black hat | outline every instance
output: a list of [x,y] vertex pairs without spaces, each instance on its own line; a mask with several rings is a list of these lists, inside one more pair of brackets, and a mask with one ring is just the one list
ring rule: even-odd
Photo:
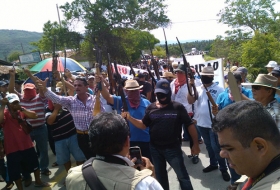
[[168,81],[169,80],[164,79],[162,79],[158,81],[155,88],[155,93],[162,93],[167,94],[171,91],[170,84]]
[[280,67],[274,67],[274,68],[271,72],[271,74],[276,74],[274,75],[280,76]]

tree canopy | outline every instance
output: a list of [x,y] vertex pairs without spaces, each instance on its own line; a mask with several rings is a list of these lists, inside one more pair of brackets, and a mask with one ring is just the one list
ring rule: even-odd
[[[86,31],[85,35],[84,48],[88,48],[86,52],[90,59],[93,59],[94,51],[93,49],[102,49],[103,53],[109,52],[114,59],[121,55],[124,59],[123,55],[128,55],[129,58],[134,59],[140,55],[140,48],[146,47],[144,45],[146,37],[143,40],[143,36],[147,35],[147,32],[141,32],[144,30],[150,30],[169,25],[170,21],[166,15],[166,11],[167,5],[164,5],[164,0],[129,0],[125,1],[121,0],[97,0],[93,3],[89,0],[75,0],[71,3],[67,3],[61,7],[66,19],[70,25],[73,20],[77,20],[84,23]],[[153,45],[160,42],[150,35],[151,43]]]

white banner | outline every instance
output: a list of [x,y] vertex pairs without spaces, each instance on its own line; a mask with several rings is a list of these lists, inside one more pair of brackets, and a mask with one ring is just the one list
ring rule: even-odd
[[[215,76],[214,77],[214,82],[218,82],[220,86],[224,88],[224,83],[225,83],[224,79],[223,70],[222,59],[215,59],[217,60],[208,61],[203,63],[199,63],[193,64],[195,63],[190,63],[190,66],[195,68],[198,72],[201,72],[203,68],[204,67],[209,65],[213,67]],[[117,65],[117,66],[119,73],[122,77],[122,78],[133,79],[133,74],[132,76],[131,70],[129,66]],[[141,73],[148,72],[145,70],[141,69],[133,68],[136,74],[140,72]],[[180,64],[183,64],[183,59],[181,58],[178,58],[174,59],[174,62],[180,62]],[[113,62],[112,64],[113,72],[115,72]]]

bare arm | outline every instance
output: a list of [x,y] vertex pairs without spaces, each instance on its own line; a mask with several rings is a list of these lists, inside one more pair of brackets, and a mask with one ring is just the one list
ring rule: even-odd
[[4,122],[4,113],[5,105],[3,103],[3,99],[1,104],[3,105],[0,107],[0,124]]
[[136,127],[143,130],[147,128],[146,127],[143,123],[142,120],[136,119],[131,116],[130,116],[129,112],[122,112],[121,114],[123,118],[125,118],[129,121]]
[[21,112],[27,117],[25,118],[33,119],[37,119],[38,117],[36,113],[36,112],[25,109],[22,109]]
[[51,115],[48,117],[47,122],[48,125],[52,125],[55,121],[60,109],[61,109],[61,105],[57,104],[55,104],[54,107],[54,109]]
[[[191,91],[193,91],[191,86],[194,85],[194,79],[190,79],[189,81],[189,85],[190,89],[189,88],[190,91],[187,95],[187,99],[189,104],[192,104],[197,100],[194,98],[199,96],[198,95],[196,90],[196,96],[195,95],[193,96],[190,95],[190,92],[192,95],[193,92]],[[188,83],[188,80],[187,81]]]
[[8,89],[9,93],[15,93],[15,89],[14,91],[15,85],[15,70],[13,69],[11,70],[9,70],[10,77],[9,82]]
[[151,92],[147,92],[146,95],[147,95],[146,97],[150,102],[151,100]]
[[102,76],[96,76],[95,78],[97,83],[100,82],[101,82],[102,88],[101,93],[103,98],[110,104],[114,104],[114,99],[112,95],[110,94],[109,93],[108,89],[106,88],[103,82],[104,80]]

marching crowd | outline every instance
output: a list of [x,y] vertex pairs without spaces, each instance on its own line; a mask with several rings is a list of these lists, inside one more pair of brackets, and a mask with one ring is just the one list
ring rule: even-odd
[[[28,70],[24,70],[33,83],[20,84],[15,78],[16,74],[14,69],[9,71],[9,81],[0,80],[0,123],[1,127],[0,140],[0,173],[7,184],[5,189],[11,189],[15,184],[19,190],[31,185],[32,181],[31,173],[34,173],[35,181],[34,187],[50,187],[49,183],[42,181],[40,175],[51,175],[49,168],[48,143],[57,160],[52,166],[63,165],[68,174],[65,181],[66,188],[70,190],[85,189],[92,189],[91,184],[85,174],[84,169],[89,165],[94,169],[92,181],[97,189],[169,189],[168,177],[166,167],[167,163],[174,169],[182,190],[191,190],[193,187],[185,165],[181,146],[183,141],[189,141],[191,152],[189,156],[194,164],[199,163],[200,144],[205,144],[209,158],[209,165],[200,172],[208,173],[220,169],[222,180],[231,181],[227,189],[268,189],[279,188],[280,148],[280,96],[280,69],[275,61],[267,64],[268,74],[259,74],[253,84],[247,81],[247,71],[246,67],[229,66],[225,67],[234,75],[242,101],[236,102],[230,87],[223,88],[214,79],[214,68],[206,65],[199,74],[192,68],[188,69],[182,64],[172,64],[173,73],[168,71],[168,67],[163,67],[161,79],[154,84],[147,73],[139,73],[132,79],[125,80],[122,87],[125,97],[118,95],[118,88],[112,89],[105,71],[99,75],[75,76],[66,70],[65,74],[66,78],[61,78],[59,72],[55,73],[57,85],[54,91],[48,87],[48,79],[42,80],[36,77]],[[129,147],[140,147],[142,155],[142,162],[135,164],[136,158],[129,157]],[[71,168],[70,154],[74,157],[77,167]],[[210,103],[208,94],[210,93],[216,104]],[[95,159],[87,164],[83,163],[93,157]],[[96,109],[101,114],[95,115]],[[228,79],[225,75],[226,87]],[[109,93],[110,88],[114,93]],[[125,103],[127,108],[123,110]]]

